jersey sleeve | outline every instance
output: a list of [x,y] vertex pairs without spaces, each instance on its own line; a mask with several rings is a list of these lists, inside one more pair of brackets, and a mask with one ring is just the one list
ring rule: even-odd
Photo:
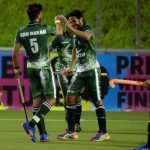
[[82,31],[86,32],[84,31],[88,32],[91,32],[92,34],[92,30],[90,26],[88,25],[84,25]]
[[47,34],[49,35],[53,35],[54,37],[55,33],[55,27],[54,27],[47,25]]
[[16,34],[15,41],[15,43],[17,43],[21,44],[20,31],[19,29]]
[[59,47],[60,43],[60,37],[56,36],[55,36],[50,43],[49,47],[53,49],[57,49],[55,48]]

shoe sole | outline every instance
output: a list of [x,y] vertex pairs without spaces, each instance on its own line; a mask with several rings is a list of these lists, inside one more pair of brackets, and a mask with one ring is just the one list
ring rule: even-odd
[[81,132],[83,130],[76,130],[76,132]]
[[40,140],[41,143],[49,143],[49,140]]
[[68,140],[65,138],[56,137],[56,139],[63,140]]
[[75,140],[79,138],[64,138],[56,137],[56,139],[63,140]]

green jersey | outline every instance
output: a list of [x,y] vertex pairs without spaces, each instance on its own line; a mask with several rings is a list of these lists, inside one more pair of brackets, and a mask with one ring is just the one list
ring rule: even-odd
[[[93,40],[93,36],[92,36],[90,40],[85,40],[78,37],[76,37],[76,41],[75,42],[77,55],[78,59],[77,72],[82,72],[99,67],[99,64],[96,58],[96,54],[95,47]],[[88,32],[91,32],[92,34],[93,35],[91,28],[89,25],[84,24],[81,29],[81,31],[86,32],[84,31]]]
[[60,70],[64,68],[70,67],[68,66],[70,65],[72,58],[72,50],[74,46],[75,42],[75,35],[71,36],[68,36],[68,35],[67,31],[65,31],[62,36],[58,36],[53,39],[50,44],[50,47],[53,49],[57,49],[58,57],[58,64],[57,69]]
[[28,26],[23,27],[17,31],[16,37],[15,39],[15,43],[19,43],[22,44],[25,49],[27,56],[27,67],[30,68],[40,68],[51,65],[50,64],[50,61],[48,49],[48,36],[51,35],[49,34],[54,35],[55,29],[52,27],[47,25],[43,25],[39,23],[34,23],[32,22],[27,25]]

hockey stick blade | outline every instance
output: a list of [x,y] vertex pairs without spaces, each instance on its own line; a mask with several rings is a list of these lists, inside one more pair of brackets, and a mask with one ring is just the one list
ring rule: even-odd
[[115,87],[115,84],[126,84],[139,86],[143,86],[145,84],[141,81],[128,80],[120,79],[111,79],[109,82],[110,87],[113,88]]

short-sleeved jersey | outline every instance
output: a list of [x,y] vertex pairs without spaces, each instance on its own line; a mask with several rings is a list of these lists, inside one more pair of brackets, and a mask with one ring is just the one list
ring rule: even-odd
[[92,34],[92,36],[90,40],[85,40],[78,37],[76,37],[76,41],[75,42],[77,55],[78,59],[77,72],[81,72],[85,71],[99,67],[99,64],[96,58],[96,54],[95,47],[93,40],[93,33],[92,31],[90,26],[85,24],[84,24],[81,29],[81,31],[86,32],[84,31],[89,32],[91,32]]
[[57,69],[60,70],[64,68],[70,67],[68,66],[70,65],[72,58],[72,50],[74,46],[75,42],[75,37],[76,39],[75,35],[69,36],[68,37],[67,31],[65,31],[62,36],[57,36],[51,41],[50,46],[53,49],[57,49],[58,56],[58,60]]
[[25,49],[27,56],[27,67],[34,68],[41,68],[47,66],[49,66],[50,62],[49,54],[48,49],[48,36],[51,35],[49,34],[54,35],[55,29],[52,27],[47,25],[43,25],[39,23],[29,23],[27,26],[20,28],[17,32],[15,40],[15,43],[20,43]]

